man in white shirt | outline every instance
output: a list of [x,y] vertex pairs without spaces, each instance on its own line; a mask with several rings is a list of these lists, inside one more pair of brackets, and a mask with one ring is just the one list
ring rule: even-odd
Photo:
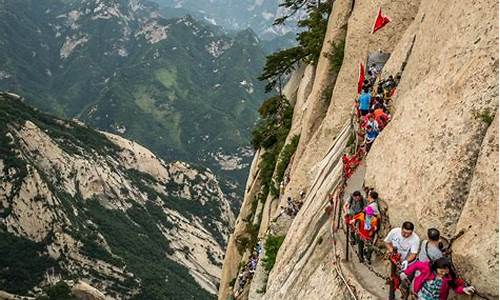
[[392,229],[384,240],[388,252],[391,253],[396,249],[401,256],[401,265],[402,271],[406,269],[409,263],[412,263],[416,258],[419,251],[420,239],[414,231],[414,227],[413,223],[407,221],[403,223],[401,228],[396,228]]

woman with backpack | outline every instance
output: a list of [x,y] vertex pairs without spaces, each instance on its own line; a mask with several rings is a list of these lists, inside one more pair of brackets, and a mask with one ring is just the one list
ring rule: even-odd
[[366,206],[363,211],[355,215],[350,222],[350,226],[351,225],[355,227],[356,237],[356,241],[358,244],[358,257],[361,263],[365,261],[369,264],[371,264],[371,257],[373,250],[372,245],[370,245],[373,241],[374,236],[378,228],[379,224],[379,220],[376,215],[374,209],[370,206]]
[[447,300],[451,288],[458,294],[464,294],[471,295],[476,291],[473,286],[465,287],[463,280],[459,279],[456,275],[449,260],[445,256],[434,261],[418,262],[410,265],[400,276],[403,281],[408,280],[408,277],[419,271],[419,274],[415,276],[413,283],[413,292],[418,296],[418,300]]

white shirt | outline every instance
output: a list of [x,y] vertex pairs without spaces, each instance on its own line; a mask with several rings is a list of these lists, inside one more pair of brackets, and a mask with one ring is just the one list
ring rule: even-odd
[[401,234],[401,228],[393,228],[384,240],[387,243],[391,243],[393,247],[397,248],[398,253],[401,254],[402,259],[406,259],[410,253],[417,254],[419,251],[420,240],[417,234],[413,231],[409,238],[404,238]]
[[376,131],[378,131],[376,132],[380,131],[378,126],[378,122],[377,124],[376,120],[371,120],[373,121],[368,120],[367,125],[367,127],[370,126]]

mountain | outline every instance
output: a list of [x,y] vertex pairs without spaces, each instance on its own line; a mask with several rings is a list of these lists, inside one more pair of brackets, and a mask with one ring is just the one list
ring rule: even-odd
[[43,110],[67,118],[77,118],[92,126],[136,140],[145,145],[156,154],[167,160],[182,160],[210,167],[218,174],[231,180],[224,182],[224,189],[229,194],[239,191],[236,187],[242,184],[252,153],[248,147],[250,131],[257,117],[257,109],[263,98],[263,84],[256,79],[264,63],[265,55],[258,37],[250,30],[244,30],[228,36],[216,27],[188,16],[174,19],[162,18],[157,5],[142,0],[52,0],[46,1],[24,0],[0,0],[0,88],[11,90],[25,97],[27,102]]
[[78,121],[59,119],[26,105],[16,94],[0,93],[0,289],[15,294],[28,295],[61,279],[76,279],[91,284],[113,299],[213,299],[217,289],[226,237],[234,220],[229,201],[224,195],[214,174],[209,171],[181,162],[166,163],[140,144],[109,133],[96,131]]
[[[259,37],[266,40],[281,38],[283,48],[288,42],[290,46],[295,43],[295,38],[294,34],[298,31],[296,24],[298,19],[305,15],[301,12],[295,15],[285,25],[275,26],[272,25],[275,19],[286,14],[287,10],[278,5],[283,1],[277,0],[266,1],[262,0],[215,0],[206,1],[188,0],[153,0],[163,7],[163,14],[167,16],[178,16],[190,14],[211,23],[215,25],[221,26],[227,30],[236,31],[251,28],[257,33]],[[288,35],[293,32],[293,35]]]

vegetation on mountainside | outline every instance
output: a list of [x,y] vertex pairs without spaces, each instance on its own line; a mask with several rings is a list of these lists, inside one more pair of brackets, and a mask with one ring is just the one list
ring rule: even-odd
[[17,129],[28,121],[32,122],[54,140],[58,145],[62,149],[70,154],[76,154],[80,155],[84,152],[89,153],[95,152],[106,155],[121,150],[117,145],[113,143],[102,134],[95,130],[82,125],[73,121],[57,119],[52,116],[39,111],[27,105],[21,101],[8,98],[8,96],[0,96],[0,125],[2,125],[2,130],[6,130],[9,126]]
[[480,120],[489,126],[494,120],[495,116],[496,115],[487,108],[486,109],[479,111],[474,111],[473,114],[474,118],[478,120]]
[[310,64],[317,64],[320,56],[322,47],[326,32],[328,20],[331,11],[333,0],[327,0],[323,1],[319,0],[285,0],[281,5],[290,10],[290,14],[276,20],[274,24],[282,24],[291,15],[302,9],[307,9],[307,18],[299,21],[298,26],[303,29],[297,36],[298,46],[279,51],[268,56],[262,73],[259,79],[267,82],[266,91],[268,92],[278,85],[280,91],[283,77],[291,73],[300,61]]
[[253,224],[251,220],[246,223],[246,225],[245,230],[243,235],[237,237],[236,240],[236,244],[239,254],[242,255],[248,250],[248,251],[252,251],[254,246],[256,245],[258,240],[259,224]]
[[54,285],[44,289],[44,295],[36,298],[36,300],[75,300],[79,299],[72,295],[70,287],[63,281],[59,281]]
[[263,259],[263,264],[262,264],[264,268],[267,272],[271,271],[276,261],[276,257],[279,249],[285,238],[285,236],[282,236],[268,235],[264,245],[265,252],[265,256]]
[[[160,182],[150,174],[127,168],[118,164],[116,145],[110,142],[105,136],[94,130],[73,122],[61,120],[33,109],[18,100],[0,94],[0,144],[1,158],[15,176],[21,173],[11,169],[18,165],[37,173],[40,178],[39,183],[49,189],[53,196],[51,201],[40,195],[24,201],[33,201],[54,218],[53,222],[60,225],[63,231],[79,242],[79,252],[91,261],[110,264],[134,274],[123,281],[117,279],[116,275],[107,274],[98,269],[86,267],[68,268],[75,261],[68,256],[69,248],[63,249],[57,261],[48,256],[46,246],[52,243],[54,233],[50,231],[43,242],[37,243],[8,232],[0,226],[0,286],[11,293],[24,294],[41,284],[47,272],[67,278],[85,278],[92,284],[105,282],[113,284],[105,291],[112,297],[119,296],[129,299],[134,292],[140,292],[134,299],[189,299],[193,296],[197,299],[213,299],[213,295],[202,289],[186,268],[169,257],[175,253],[163,231],[178,226],[165,211],[165,207],[177,211],[189,220],[199,220],[221,245],[225,245],[224,237],[217,226],[223,214],[215,183],[210,181],[207,189],[203,186],[208,182],[199,175],[183,184]],[[32,122],[60,146],[64,152],[89,157],[99,153],[98,161],[114,169],[116,175],[131,183],[131,188],[136,189],[149,199],[143,206],[131,199],[119,199],[129,208],[125,210],[104,208],[107,199],[101,195],[91,200],[83,198],[79,191],[79,184],[84,185],[88,182],[78,182],[78,177],[65,177],[61,174],[51,174],[52,168],[46,169],[34,160],[36,153],[21,150],[16,131],[28,121]],[[58,285],[47,291],[44,300],[63,299],[64,286]],[[177,197],[187,187],[192,195],[201,195],[205,201]],[[66,190],[62,180],[75,180],[76,192],[72,194]],[[0,217],[7,217],[10,212],[10,207],[3,208],[0,203]],[[211,263],[218,263],[216,257],[209,253]],[[122,187],[122,192],[129,195],[128,188]],[[0,178],[10,181],[15,182],[14,178]],[[184,249],[186,255],[190,255],[190,249]],[[9,172],[3,171],[4,176],[8,176]],[[158,190],[163,186],[165,191]]]
[[[96,201],[89,201],[87,213],[96,224],[108,243],[113,253],[123,258],[129,271],[133,273],[141,280],[140,293],[133,298],[134,300],[167,299],[213,299],[213,296],[198,286],[185,267],[165,256],[166,252],[173,255],[173,251],[157,225],[158,221],[154,219],[141,207],[134,205],[124,215],[121,211],[106,209]],[[157,280],[161,278],[165,280]]]
[[[294,135],[290,143],[285,145],[282,150],[280,156],[280,157],[276,166],[276,170],[275,183],[279,185],[284,178],[284,176],[285,172],[293,155],[295,152],[299,142],[300,136],[298,135]],[[276,194],[273,196],[277,196]]]
[[[0,10],[0,38],[2,45],[0,56],[0,90],[11,90],[24,96],[27,102],[41,109],[66,118],[76,117],[90,125],[109,132],[119,133],[144,145],[165,160],[181,160],[200,163],[231,180],[244,185],[247,170],[222,170],[213,153],[240,154],[241,148],[248,146],[251,129],[258,116],[257,109],[264,97],[264,84],[256,79],[266,61],[262,44],[251,30],[245,30],[232,35],[226,34],[212,26],[189,17],[171,19],[151,18],[155,11],[145,2],[133,12],[125,2],[119,1],[117,14],[122,14],[129,22],[122,22],[122,17],[107,19],[105,23],[99,18],[95,18],[91,1],[40,1],[26,6],[27,1],[5,2]],[[153,43],[145,27],[156,22],[155,31],[168,30],[168,38]],[[68,57],[62,58],[59,50],[64,43],[76,45]],[[70,22],[66,17],[71,12],[81,12],[78,18]],[[103,1],[102,6],[115,6],[113,1]],[[75,41],[84,36],[87,41],[79,45]],[[241,192],[236,187],[227,193]],[[243,163],[248,163],[249,157],[244,157]]]
[[331,43],[331,47],[330,51],[331,52],[326,55],[329,59],[330,63],[330,72],[336,74],[339,72],[343,62],[344,57],[345,41],[346,40],[342,40],[336,43],[332,41]]
[[278,159],[279,154],[284,145],[292,123],[293,109],[286,98],[282,96],[274,96],[265,101],[260,108],[259,111],[261,118],[253,132],[252,143],[255,149],[262,148],[266,151],[262,156],[262,160],[259,166],[261,174],[262,189],[261,194],[261,201],[270,191],[274,196],[277,192],[277,187],[272,178]]
[[[291,126],[292,121],[293,109],[285,97],[275,96],[265,100],[259,110],[262,119],[258,123],[253,132],[252,143],[255,149],[261,148],[265,151],[262,156],[262,160],[259,165],[261,182],[262,186],[257,198],[253,200],[250,215],[243,221],[247,222],[245,232],[236,238],[236,243],[238,250],[241,255],[247,250],[251,251],[256,244],[260,221],[256,225],[252,224],[254,218],[257,213],[258,201],[264,202],[268,194],[275,196],[280,192],[275,181],[282,182],[286,168],[298,144],[299,136],[294,136],[291,142],[285,146],[285,142]],[[272,179],[276,169],[276,179]]]
[[38,243],[22,237],[17,236],[11,233],[0,231],[0,285],[1,289],[15,294],[25,294],[34,287],[38,285],[43,279],[46,272],[53,270],[57,267],[56,261],[47,254],[46,249],[46,245],[42,243]]

